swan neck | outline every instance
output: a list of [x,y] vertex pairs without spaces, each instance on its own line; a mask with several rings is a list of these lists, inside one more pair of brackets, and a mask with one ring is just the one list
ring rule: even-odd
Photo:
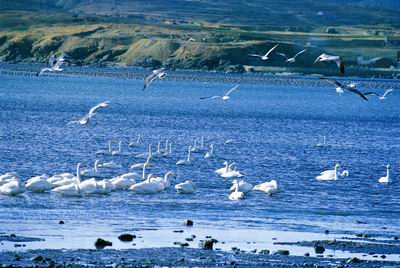
[[145,179],[146,179],[145,174],[146,176],[146,165],[147,164],[143,165],[142,174],[142,178]]

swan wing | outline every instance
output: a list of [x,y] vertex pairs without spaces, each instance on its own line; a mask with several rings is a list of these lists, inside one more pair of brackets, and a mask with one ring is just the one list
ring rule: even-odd
[[238,88],[239,84],[235,86],[229,90],[225,93],[225,96],[227,96],[231,93]]
[[296,54],[295,54],[293,58],[295,58],[299,55],[305,52],[306,51],[308,50],[306,49],[304,49],[302,50]]
[[265,55],[266,57],[280,44],[277,44],[269,50]]

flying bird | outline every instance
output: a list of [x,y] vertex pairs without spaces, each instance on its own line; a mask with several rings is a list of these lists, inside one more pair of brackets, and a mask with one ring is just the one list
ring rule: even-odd
[[364,96],[366,95],[360,92],[360,91],[356,89],[356,84],[352,83],[347,84],[343,84],[336,80],[323,77],[320,77],[320,79],[322,79],[328,82],[329,83],[334,85],[337,93],[340,94],[344,93],[344,90],[346,90],[359,96],[365,100],[368,101],[368,99]]
[[290,63],[294,63],[296,61],[296,57],[301,54],[305,52],[307,50],[305,49],[301,51],[294,55],[293,57],[289,58],[283,53],[275,53],[286,58],[286,62]]
[[381,100],[382,101],[386,99],[386,95],[394,91],[392,90],[394,89],[388,89],[390,90],[386,90],[386,91],[382,96],[374,92],[367,92],[363,94],[366,95],[371,95],[375,96]]
[[91,108],[90,109],[88,113],[83,116],[79,119],[78,120],[69,122],[67,125],[76,123],[82,125],[84,125],[88,123],[93,116],[97,114],[95,111],[100,108],[104,108],[108,106],[110,102],[111,101],[106,101],[98,104]]
[[146,77],[144,81],[143,91],[147,89],[147,88],[155,79],[160,78],[158,79],[163,79],[166,75],[165,70],[164,68],[160,68],[162,69],[153,70],[151,74]]
[[329,55],[324,53],[317,57],[317,58],[314,63],[321,62],[335,62],[337,65],[341,73],[344,74],[345,70],[345,68],[343,62],[339,56]]
[[252,54],[248,54],[248,56],[258,57],[262,59],[263,60],[268,60],[269,58],[269,54],[279,45],[277,44],[269,50],[265,55]]
[[52,72],[59,72],[63,71],[63,69],[59,67],[64,63],[65,63],[65,58],[66,54],[64,53],[56,59],[54,55],[51,55],[48,64],[49,67],[43,68],[42,67],[41,71],[36,74],[37,76],[41,75],[45,72],[47,71]]
[[230,98],[229,94],[231,93],[238,88],[239,85],[236,85],[236,86],[227,91],[223,96],[220,96],[216,95],[218,96],[204,97],[199,98],[201,99],[222,99],[224,101],[228,101]]

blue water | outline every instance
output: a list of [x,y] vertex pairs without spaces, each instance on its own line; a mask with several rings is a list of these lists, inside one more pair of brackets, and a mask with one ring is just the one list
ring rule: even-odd
[[[173,184],[192,178],[198,188],[194,195],[177,195],[172,187],[163,193],[152,195],[136,195],[130,192],[114,192],[109,195],[77,198],[68,198],[49,193],[43,194],[26,193],[16,197],[0,196],[0,224],[4,231],[25,232],[61,220],[103,231],[128,226],[139,228],[159,228],[175,226],[188,217],[204,228],[230,228],[234,227],[321,232],[326,229],[342,232],[367,229],[383,234],[400,233],[400,187],[397,176],[400,165],[400,94],[394,92],[384,103],[372,98],[368,103],[349,93],[339,96],[329,87],[280,86],[241,84],[229,102],[198,99],[202,96],[220,94],[236,83],[237,79],[229,84],[213,83],[161,81],[153,83],[148,92],[141,92],[142,81],[68,75],[35,77],[2,75],[0,80],[0,173],[18,171],[26,179],[34,175],[68,172],[74,173],[78,162],[91,166],[97,158],[95,151],[106,148],[108,140],[123,140],[124,154],[120,156],[99,158],[103,160],[113,160],[126,167],[118,173],[127,173],[129,165],[139,161],[132,156],[147,150],[147,144],[169,139],[173,141],[173,157],[156,160],[152,172],[161,175],[171,170],[178,174]],[[273,179],[277,180],[283,191],[271,197],[259,192],[250,193],[244,201],[233,202],[228,199],[230,181],[216,176],[213,171],[221,166],[224,159],[236,162],[239,169],[246,174],[245,179],[254,184]],[[214,142],[216,158],[206,162],[201,154],[195,154],[193,166],[177,167],[175,163],[186,156],[187,146],[195,139],[204,136],[207,145]],[[83,114],[91,107],[104,100],[117,101],[99,112],[87,126],[65,125]],[[350,176],[337,181],[319,182],[314,179],[321,171],[332,168],[337,162],[350,171]],[[377,181],[385,172],[388,163],[392,165],[393,184],[381,186]],[[128,142],[136,140],[137,133],[145,137],[141,147],[133,149],[127,147]],[[324,149],[315,147],[324,134],[331,146]],[[236,143],[223,146],[225,139],[234,139]],[[367,222],[369,225],[356,225],[357,220]]]

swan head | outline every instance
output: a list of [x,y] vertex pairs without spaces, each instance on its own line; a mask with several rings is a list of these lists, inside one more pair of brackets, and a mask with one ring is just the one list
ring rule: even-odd
[[170,178],[171,177],[177,178],[176,177],[176,173],[175,173],[171,171],[169,172],[167,172],[164,177],[166,179]]
[[385,167],[387,167],[387,169],[391,169],[391,166],[389,164]]
[[236,179],[235,178],[232,182],[232,184],[234,184],[238,183],[238,180]]
[[224,165],[228,165],[229,163],[226,161],[223,162]]
[[339,163],[338,162],[335,166],[336,169],[341,167]]

